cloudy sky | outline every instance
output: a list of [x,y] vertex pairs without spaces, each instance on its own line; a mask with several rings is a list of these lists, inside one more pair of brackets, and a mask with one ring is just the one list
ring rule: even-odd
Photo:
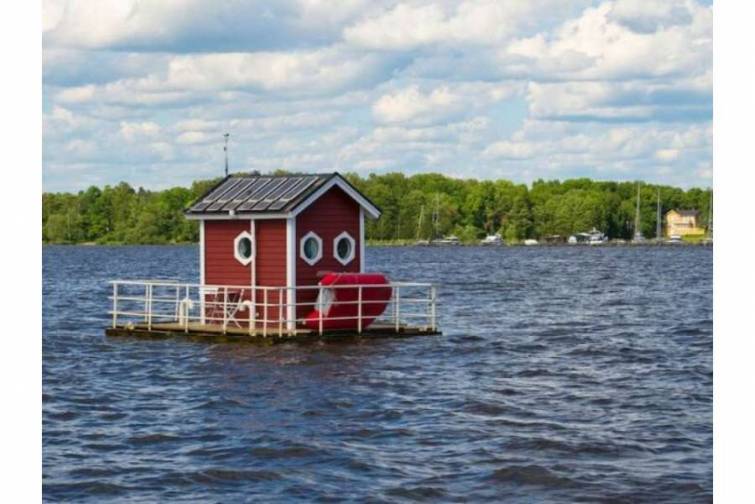
[[123,181],[157,190],[223,174],[222,133],[230,132],[230,170],[354,171],[361,174],[400,171],[411,173],[433,171],[459,177],[505,178],[520,182],[585,176],[609,180],[641,179],[686,187],[712,184],[712,11],[710,3],[691,0],[617,0],[604,2],[548,0],[435,1],[349,0],[210,1],[192,0],[45,0],[43,6],[43,179],[45,191],[73,190]]

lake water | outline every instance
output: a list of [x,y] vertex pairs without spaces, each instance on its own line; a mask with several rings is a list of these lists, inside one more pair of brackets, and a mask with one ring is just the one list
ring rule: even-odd
[[287,500],[381,502],[413,501],[612,502],[704,502],[712,500],[712,249],[703,247],[370,248],[367,252],[368,269],[387,272],[394,280],[432,281],[440,284],[439,321],[443,336],[344,344],[286,345],[265,348],[241,344],[208,344],[173,339],[157,341],[106,338],[109,278],[171,278],[197,282],[197,247],[47,247],[43,250],[43,496],[47,501],[250,502]]

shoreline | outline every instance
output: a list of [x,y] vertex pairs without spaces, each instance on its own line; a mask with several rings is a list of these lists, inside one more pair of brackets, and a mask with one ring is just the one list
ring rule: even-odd
[[[405,243],[398,242],[394,243],[381,241],[373,242],[368,240],[365,246],[377,248],[405,247],[410,248],[470,248],[474,247],[495,249],[500,248],[518,248],[522,247],[533,248],[592,248],[615,247],[702,247],[713,246],[713,242],[692,242],[670,243],[650,241],[639,243],[628,242],[622,243],[605,243],[599,244],[579,243],[575,244],[563,243],[541,243],[529,245],[522,243],[517,243],[497,245],[485,245],[478,243],[438,244],[427,244]],[[50,243],[42,242],[42,246],[53,246],[102,247],[118,247],[151,246],[157,247],[166,246],[197,246],[199,242],[159,243],[100,243],[92,242],[70,243]]]

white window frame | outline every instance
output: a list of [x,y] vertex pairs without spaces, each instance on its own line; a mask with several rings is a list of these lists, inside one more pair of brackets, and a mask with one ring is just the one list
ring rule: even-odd
[[[348,232],[344,231],[333,239],[333,255],[336,260],[343,265],[347,265],[353,261],[355,257],[356,251],[356,241]],[[350,243],[351,246],[349,255],[345,258],[341,258],[338,253],[338,243],[343,239],[347,239]]]
[[[313,265],[320,261],[323,255],[323,243],[321,237],[314,232],[315,231],[310,231],[303,236],[300,241],[300,248],[299,252],[300,258],[310,265]],[[307,257],[305,253],[305,249],[304,245],[309,238],[313,238],[317,241],[318,245],[318,251],[317,256],[311,259]]]
[[[253,237],[249,231],[243,231],[235,237],[234,242],[234,255],[235,259],[243,265],[248,265],[254,260],[256,253],[256,248]],[[245,238],[249,239],[251,246],[251,253],[249,257],[245,258],[239,254],[238,246],[240,241]]]

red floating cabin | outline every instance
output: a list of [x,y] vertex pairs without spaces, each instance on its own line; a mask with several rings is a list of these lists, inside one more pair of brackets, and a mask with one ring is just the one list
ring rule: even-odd
[[[199,221],[199,284],[186,284],[171,280],[113,281],[113,324],[108,334],[152,333],[159,331],[209,334],[218,332],[264,338],[271,334],[289,337],[311,334],[321,336],[331,331],[354,330],[360,334],[390,307],[388,318],[371,333],[435,334],[435,287],[430,284],[389,282],[383,274],[365,272],[365,218],[380,218],[381,210],[342,176],[334,173],[278,176],[242,174],[226,177],[184,211],[187,218]],[[401,322],[412,317],[426,320],[422,327]],[[119,325],[119,317],[130,322]]]
[[237,175],[227,177],[185,211],[187,218],[200,220],[200,285],[251,285],[250,293],[256,286],[287,287],[285,300],[274,299],[278,291],[270,295],[267,304],[272,304],[266,318],[277,319],[275,303],[287,305],[285,320],[290,321],[304,317],[312,307],[300,303],[316,300],[317,290],[294,290],[298,286],[317,285],[326,272],[364,273],[364,239],[365,217],[378,219],[381,210],[338,173],[328,174],[275,176]]

